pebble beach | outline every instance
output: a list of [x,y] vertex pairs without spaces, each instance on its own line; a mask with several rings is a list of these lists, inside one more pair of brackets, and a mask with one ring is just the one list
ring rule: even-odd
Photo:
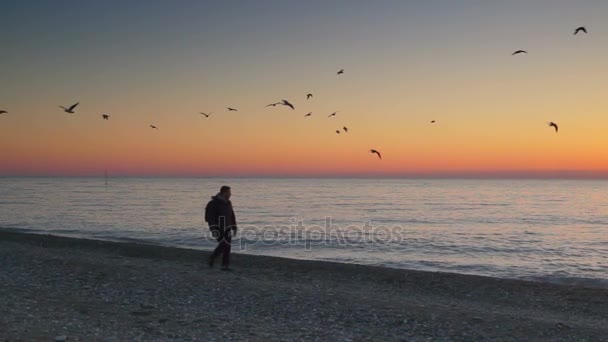
[[370,340],[399,341],[510,341],[533,340],[568,341],[605,341],[608,334],[608,289],[444,273],[403,270],[369,266],[235,254],[232,259],[233,272],[223,272],[205,264],[209,252],[135,243],[123,243],[0,231],[0,336],[3,341],[134,341],[317,340],[352,341]]

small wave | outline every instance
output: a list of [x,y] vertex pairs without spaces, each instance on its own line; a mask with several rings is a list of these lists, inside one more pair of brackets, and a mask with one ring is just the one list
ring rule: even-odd
[[40,229],[28,228],[22,227],[4,226],[0,226],[0,230],[6,231],[9,232],[14,232],[18,233],[23,232],[23,233],[36,232],[40,232]]
[[98,240],[110,241],[115,242],[123,242],[143,244],[162,246],[169,246],[173,244],[142,238],[124,237],[119,237],[112,235],[95,235],[83,235],[78,237],[86,238],[90,238]]
[[600,220],[587,220],[584,219],[580,220],[573,220],[575,224],[576,223],[579,224],[604,226],[608,226],[608,221]]
[[572,285],[589,287],[608,288],[608,279],[589,278],[583,277],[568,276],[548,275],[544,275],[542,276],[533,276],[523,277],[520,279],[541,282],[545,282],[566,285]]

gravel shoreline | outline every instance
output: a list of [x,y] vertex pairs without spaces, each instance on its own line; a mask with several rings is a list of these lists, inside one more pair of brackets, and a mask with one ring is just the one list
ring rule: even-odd
[[508,341],[535,340],[568,341],[608,341],[608,289],[542,283],[443,273],[402,270],[368,266],[234,254],[232,260],[235,272],[223,272],[216,268],[210,269],[203,263],[209,252],[141,244],[110,242],[0,231],[0,339],[11,341],[96,341],[130,341],[317,340],[359,341],[364,340],[451,341],[491,340]]

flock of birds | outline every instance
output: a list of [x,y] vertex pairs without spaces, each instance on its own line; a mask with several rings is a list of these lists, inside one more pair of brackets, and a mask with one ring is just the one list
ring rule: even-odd
[[[575,29],[574,34],[575,36],[582,32],[582,33],[587,34],[588,32],[585,26],[582,26]],[[554,128],[555,132],[558,133],[559,129],[558,125],[554,122],[547,122],[550,127]],[[521,54],[525,54],[529,53],[525,50],[517,50],[511,54],[513,55],[513,56]],[[434,123],[434,121],[431,122]]]
[[[285,106],[295,110],[295,106],[290,101],[283,99],[283,100],[265,105],[268,107]],[[63,109],[65,113],[76,114],[75,110],[79,103],[78,102],[68,107],[58,106]],[[588,34],[586,27],[582,26],[575,29],[574,34],[575,36],[581,33]],[[560,130],[558,126],[555,122],[548,122],[548,126],[552,127],[556,133]],[[370,149],[369,153],[377,155],[378,159],[382,159],[381,153],[375,149]],[[523,54],[528,54],[527,50],[517,50],[512,53],[513,56]],[[339,129],[334,132],[337,134],[341,134],[341,132],[348,133],[348,128],[344,125],[341,130]],[[103,120],[110,120],[110,115],[106,114],[102,114],[101,116]],[[200,112],[205,118],[209,118],[213,113]],[[343,68],[336,72],[338,76],[343,75],[345,71]],[[338,111],[328,114],[328,118],[334,117],[337,115]],[[314,97],[312,93],[306,94],[306,99],[309,100]],[[232,107],[226,107],[227,111],[232,111],[237,112],[238,110]],[[151,124],[149,127],[153,129],[158,130],[157,126]],[[0,110],[0,115],[9,113],[5,110]],[[309,117],[313,114],[311,111],[303,116],[305,117]],[[431,120],[430,123],[435,124],[437,120]]]

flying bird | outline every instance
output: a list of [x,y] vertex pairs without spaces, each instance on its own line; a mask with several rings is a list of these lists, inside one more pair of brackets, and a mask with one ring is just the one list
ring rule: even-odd
[[0,114],[3,114],[8,113],[8,112],[4,110],[0,110]]
[[207,113],[209,114],[202,112],[200,112],[200,114],[205,116],[207,119],[212,113],[213,112]]
[[110,116],[106,114],[102,114],[102,118],[105,120],[109,120]]
[[342,69],[338,71],[337,74],[338,75],[344,74],[344,69]]
[[334,116],[336,116],[337,112],[335,112],[329,115],[328,114],[328,118]]
[[275,107],[277,105],[281,104],[281,102],[275,102],[277,103],[273,103],[266,105],[266,107],[270,107],[271,106]]
[[575,30],[574,35],[576,35],[581,32],[584,32],[586,34],[588,33],[585,27],[583,26],[581,27],[579,27]]
[[371,148],[370,153],[374,154],[378,154],[376,155],[380,158],[378,159],[382,159],[380,152],[374,149],[372,149]]
[[336,130],[336,132],[335,130],[336,134],[340,134],[341,133],[340,130]]
[[237,109],[229,107],[225,107],[229,110],[227,111],[237,111]]
[[281,102],[280,104],[290,107],[293,111],[295,108],[290,102],[286,100],[282,100],[282,104]]
[[306,95],[307,100],[313,97],[313,95],[314,94],[310,93]]
[[158,130],[158,128],[154,125],[150,125],[150,128]]
[[553,122],[549,122],[548,124],[550,127],[554,127],[556,133],[558,132],[558,128],[559,129],[557,124]]
[[512,55],[525,54],[529,53],[528,52],[524,50],[518,50],[514,52],[513,51]]
[[345,132],[346,134],[348,132],[348,128],[345,126],[344,125],[343,129]]
[[432,120],[431,123],[436,123],[436,121],[434,120]]
[[304,117],[308,117],[312,115],[312,112],[309,112],[309,113],[304,116]]
[[75,113],[74,110],[79,104],[79,102],[74,104],[68,108],[62,106],[58,106],[63,109],[64,109],[64,112],[73,114]]

